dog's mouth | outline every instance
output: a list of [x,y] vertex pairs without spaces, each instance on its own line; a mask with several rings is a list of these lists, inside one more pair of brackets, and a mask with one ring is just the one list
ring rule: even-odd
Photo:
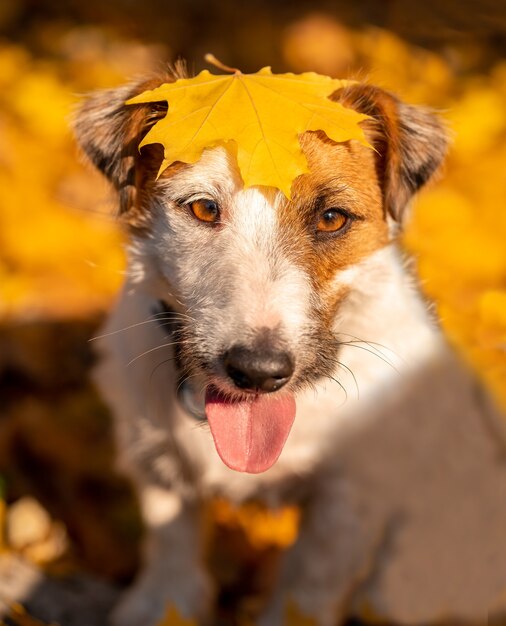
[[[281,454],[295,419],[296,405],[293,393],[287,392],[230,394],[221,390],[211,382],[199,392],[197,386],[191,384],[191,378],[184,376],[185,369],[179,347],[176,351],[175,365],[180,370],[181,378],[177,391],[179,400],[185,411],[197,420],[208,421],[216,449],[223,462],[231,469],[254,474],[263,472],[272,467]],[[172,337],[180,332],[179,323],[175,321],[167,331]],[[160,303],[164,311],[172,311],[165,303]]]
[[296,407],[294,398],[292,394],[274,395],[253,395],[240,400],[230,400],[213,387],[209,385],[205,398],[205,411],[218,454],[225,464],[234,470],[256,474],[267,470],[275,463],[280,455],[291,429],[295,417]]
[[218,455],[228,467],[235,470],[254,474],[263,472],[270,468],[279,458],[290,432],[296,414],[296,406],[293,394],[251,394],[237,398],[229,397],[212,384],[207,386],[205,393],[196,393],[189,383],[183,383],[179,389],[179,398],[185,409],[197,419],[207,419]]

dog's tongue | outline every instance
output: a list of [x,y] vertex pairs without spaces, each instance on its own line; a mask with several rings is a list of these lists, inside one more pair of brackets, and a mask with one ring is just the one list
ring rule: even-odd
[[229,401],[211,389],[206,392],[206,414],[217,451],[223,462],[234,470],[251,473],[260,473],[272,466],[280,455],[294,421],[296,408],[293,396],[284,396],[273,398],[264,395],[256,396],[250,400],[235,402]]

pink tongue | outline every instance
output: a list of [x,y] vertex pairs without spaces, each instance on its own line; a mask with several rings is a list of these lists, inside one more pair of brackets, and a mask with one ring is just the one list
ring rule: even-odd
[[205,402],[207,417],[218,453],[224,463],[233,470],[251,473],[260,473],[272,466],[280,455],[294,421],[296,408],[294,396],[282,396],[278,398],[270,398],[266,396],[256,396],[250,400],[235,402],[228,401],[213,390],[207,390]]

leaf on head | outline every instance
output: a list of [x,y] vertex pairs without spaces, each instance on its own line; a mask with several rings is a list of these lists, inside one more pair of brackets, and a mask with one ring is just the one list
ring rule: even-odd
[[235,142],[238,166],[245,186],[261,185],[279,188],[289,199],[292,181],[298,176],[308,171],[306,160],[299,143],[299,134],[310,131],[322,131],[334,142],[343,142],[355,139],[364,145],[369,146],[360,124],[366,116],[329,99],[331,94],[347,85],[347,81],[334,79],[311,72],[300,74],[273,74],[268,66],[253,74],[246,75],[236,70],[232,75],[215,75],[206,70],[191,78],[184,78],[148,91],[128,100],[126,104],[136,104],[166,101],[169,105],[168,114],[153,126],[138,147],[158,142],[164,146],[164,157],[159,174],[176,161],[194,163],[200,158],[204,149],[222,145],[229,149],[228,142]]

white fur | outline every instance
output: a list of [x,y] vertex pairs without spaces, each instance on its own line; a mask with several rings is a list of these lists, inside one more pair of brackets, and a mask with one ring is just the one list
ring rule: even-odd
[[238,192],[234,198],[234,211],[229,223],[233,240],[228,248],[228,262],[238,268],[238,273],[234,298],[233,316],[243,321],[244,325],[254,331],[263,328],[274,328],[281,323],[290,335],[295,336],[300,332],[307,315],[307,305],[310,295],[310,290],[303,272],[282,256],[279,250],[279,238],[276,204],[275,200],[272,204],[267,197],[257,189],[253,188]]
[[[456,618],[478,619],[492,602],[506,571],[506,537],[497,530],[506,518],[505,475],[473,391],[473,381],[453,359],[416,290],[393,244],[335,275],[334,288],[350,287],[351,293],[340,308],[333,327],[345,343],[332,377],[297,393],[297,414],[293,429],[277,463],[262,475],[248,475],[229,470],[218,457],[208,428],[186,414],[176,398],[177,373],[173,367],[171,339],[151,316],[160,298],[171,303],[193,326],[197,346],[212,354],[263,327],[281,327],[287,346],[297,354],[308,319],[312,295],[309,277],[282,253],[278,245],[277,198],[253,189],[245,191],[223,150],[208,151],[200,162],[160,183],[167,200],[154,206],[152,237],[134,242],[130,258],[130,276],[100,340],[105,357],[95,376],[115,412],[121,458],[139,487],[146,520],[151,528],[144,571],[115,616],[117,626],[149,626],[156,623],[165,604],[172,601],[186,617],[203,617],[211,599],[210,583],[201,564],[198,512],[201,498],[220,494],[238,503],[254,497],[275,506],[287,501],[306,501],[303,527],[297,544],[287,555],[274,596],[260,619],[261,626],[281,626],[286,598],[293,598],[304,612],[313,615],[318,626],[331,626],[344,618],[351,603],[372,607],[385,619],[413,623],[428,622],[446,614]],[[218,197],[222,207],[224,224],[220,232],[197,223],[173,206],[177,194]],[[467,506],[463,480],[482,490],[496,489],[496,516]],[[495,549],[502,564],[482,571],[477,581],[468,566]],[[458,592],[469,587],[473,578],[473,592]],[[467,531],[455,532],[462,521]]]

